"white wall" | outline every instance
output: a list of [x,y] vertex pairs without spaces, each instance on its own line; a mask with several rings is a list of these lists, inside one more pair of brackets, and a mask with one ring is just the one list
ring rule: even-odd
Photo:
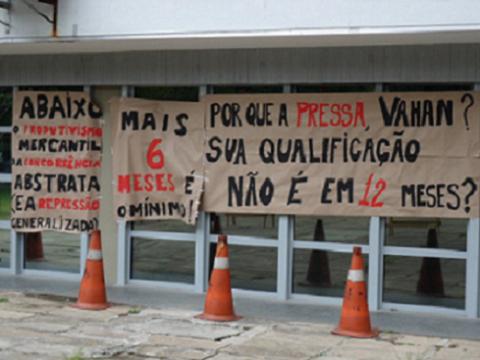
[[[472,0],[290,0],[244,0],[236,1],[214,0],[61,0],[59,6],[59,34],[63,36],[77,35],[81,36],[142,35],[148,34],[250,31],[269,30],[349,28],[352,32],[357,28],[399,27],[408,26],[439,26],[480,25],[480,1]],[[13,37],[33,37],[50,36],[50,25],[26,7],[21,0],[13,0],[11,33]],[[35,0],[24,0],[34,4],[40,9],[49,12],[50,7],[39,3]]]
[[[11,0],[11,7],[9,21],[11,26],[10,31],[10,37],[20,37],[43,36],[49,36],[51,33],[51,25],[45,20],[28,8],[22,0]],[[39,1],[25,0],[34,5],[37,9],[51,17],[51,6],[37,2]],[[8,11],[0,9],[4,16],[8,15]],[[2,36],[8,36],[7,34]]]

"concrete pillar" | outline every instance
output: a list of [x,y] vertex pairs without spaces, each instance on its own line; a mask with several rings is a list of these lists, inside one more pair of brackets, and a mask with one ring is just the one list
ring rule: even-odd
[[102,167],[101,172],[101,195],[100,228],[102,232],[102,244],[105,278],[107,285],[112,285],[116,283],[117,251],[117,228],[115,219],[113,215],[112,167],[112,154],[111,150],[112,142],[112,138],[111,133],[113,120],[110,113],[110,109],[108,101],[113,97],[117,97],[121,95],[121,87],[101,87],[92,87],[92,95],[93,99],[102,109],[104,114],[103,135]]

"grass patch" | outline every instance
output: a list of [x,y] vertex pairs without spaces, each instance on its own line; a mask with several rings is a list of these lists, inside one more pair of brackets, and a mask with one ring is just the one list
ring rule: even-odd
[[8,303],[9,301],[9,299],[5,297],[0,297],[0,303]]
[[68,360],[85,360],[87,359],[83,356],[81,351],[78,351],[77,353],[65,359]]
[[137,307],[133,307],[129,308],[128,313],[129,314],[138,314],[143,310],[141,309],[143,308],[135,306]]

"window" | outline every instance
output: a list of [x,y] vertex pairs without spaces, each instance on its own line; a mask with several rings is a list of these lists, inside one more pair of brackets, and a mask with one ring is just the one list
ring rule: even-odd
[[[390,303],[425,305],[465,309],[466,261],[463,257],[466,253],[466,233],[468,220],[462,219],[400,219],[390,218],[387,222],[385,241],[383,300]],[[441,250],[439,255],[435,256],[435,251]]]
[[[320,218],[300,216],[296,216],[294,228],[294,243],[292,289],[292,293],[303,294],[342,297],[347,276],[350,265],[353,245],[368,245],[369,235],[369,218],[361,217],[324,217]],[[368,255],[364,254],[365,271],[367,271],[368,263]]]

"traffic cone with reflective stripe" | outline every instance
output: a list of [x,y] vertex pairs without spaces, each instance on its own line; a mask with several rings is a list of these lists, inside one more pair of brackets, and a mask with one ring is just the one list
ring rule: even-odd
[[348,275],[344,296],[340,321],[338,327],[331,333],[338,335],[360,338],[369,338],[378,336],[378,330],[371,328],[370,317],[367,300],[367,292],[363,267],[363,261],[360,247],[354,247],[351,265]]
[[30,233],[25,233],[24,237],[25,239],[25,257],[27,261],[40,261],[44,259],[43,245],[42,240],[42,232],[32,232]]
[[227,239],[227,235],[219,235],[213,271],[211,275],[204,308],[204,312],[196,317],[202,319],[216,321],[232,321],[240,319],[240,317],[235,315],[234,311],[231,287],[228,252]]
[[78,301],[74,306],[81,309],[94,310],[102,310],[108,308],[109,306],[106,299],[106,290],[104,278],[103,262],[100,231],[97,230],[92,232],[90,240],[90,244],[84,274],[80,286]]

